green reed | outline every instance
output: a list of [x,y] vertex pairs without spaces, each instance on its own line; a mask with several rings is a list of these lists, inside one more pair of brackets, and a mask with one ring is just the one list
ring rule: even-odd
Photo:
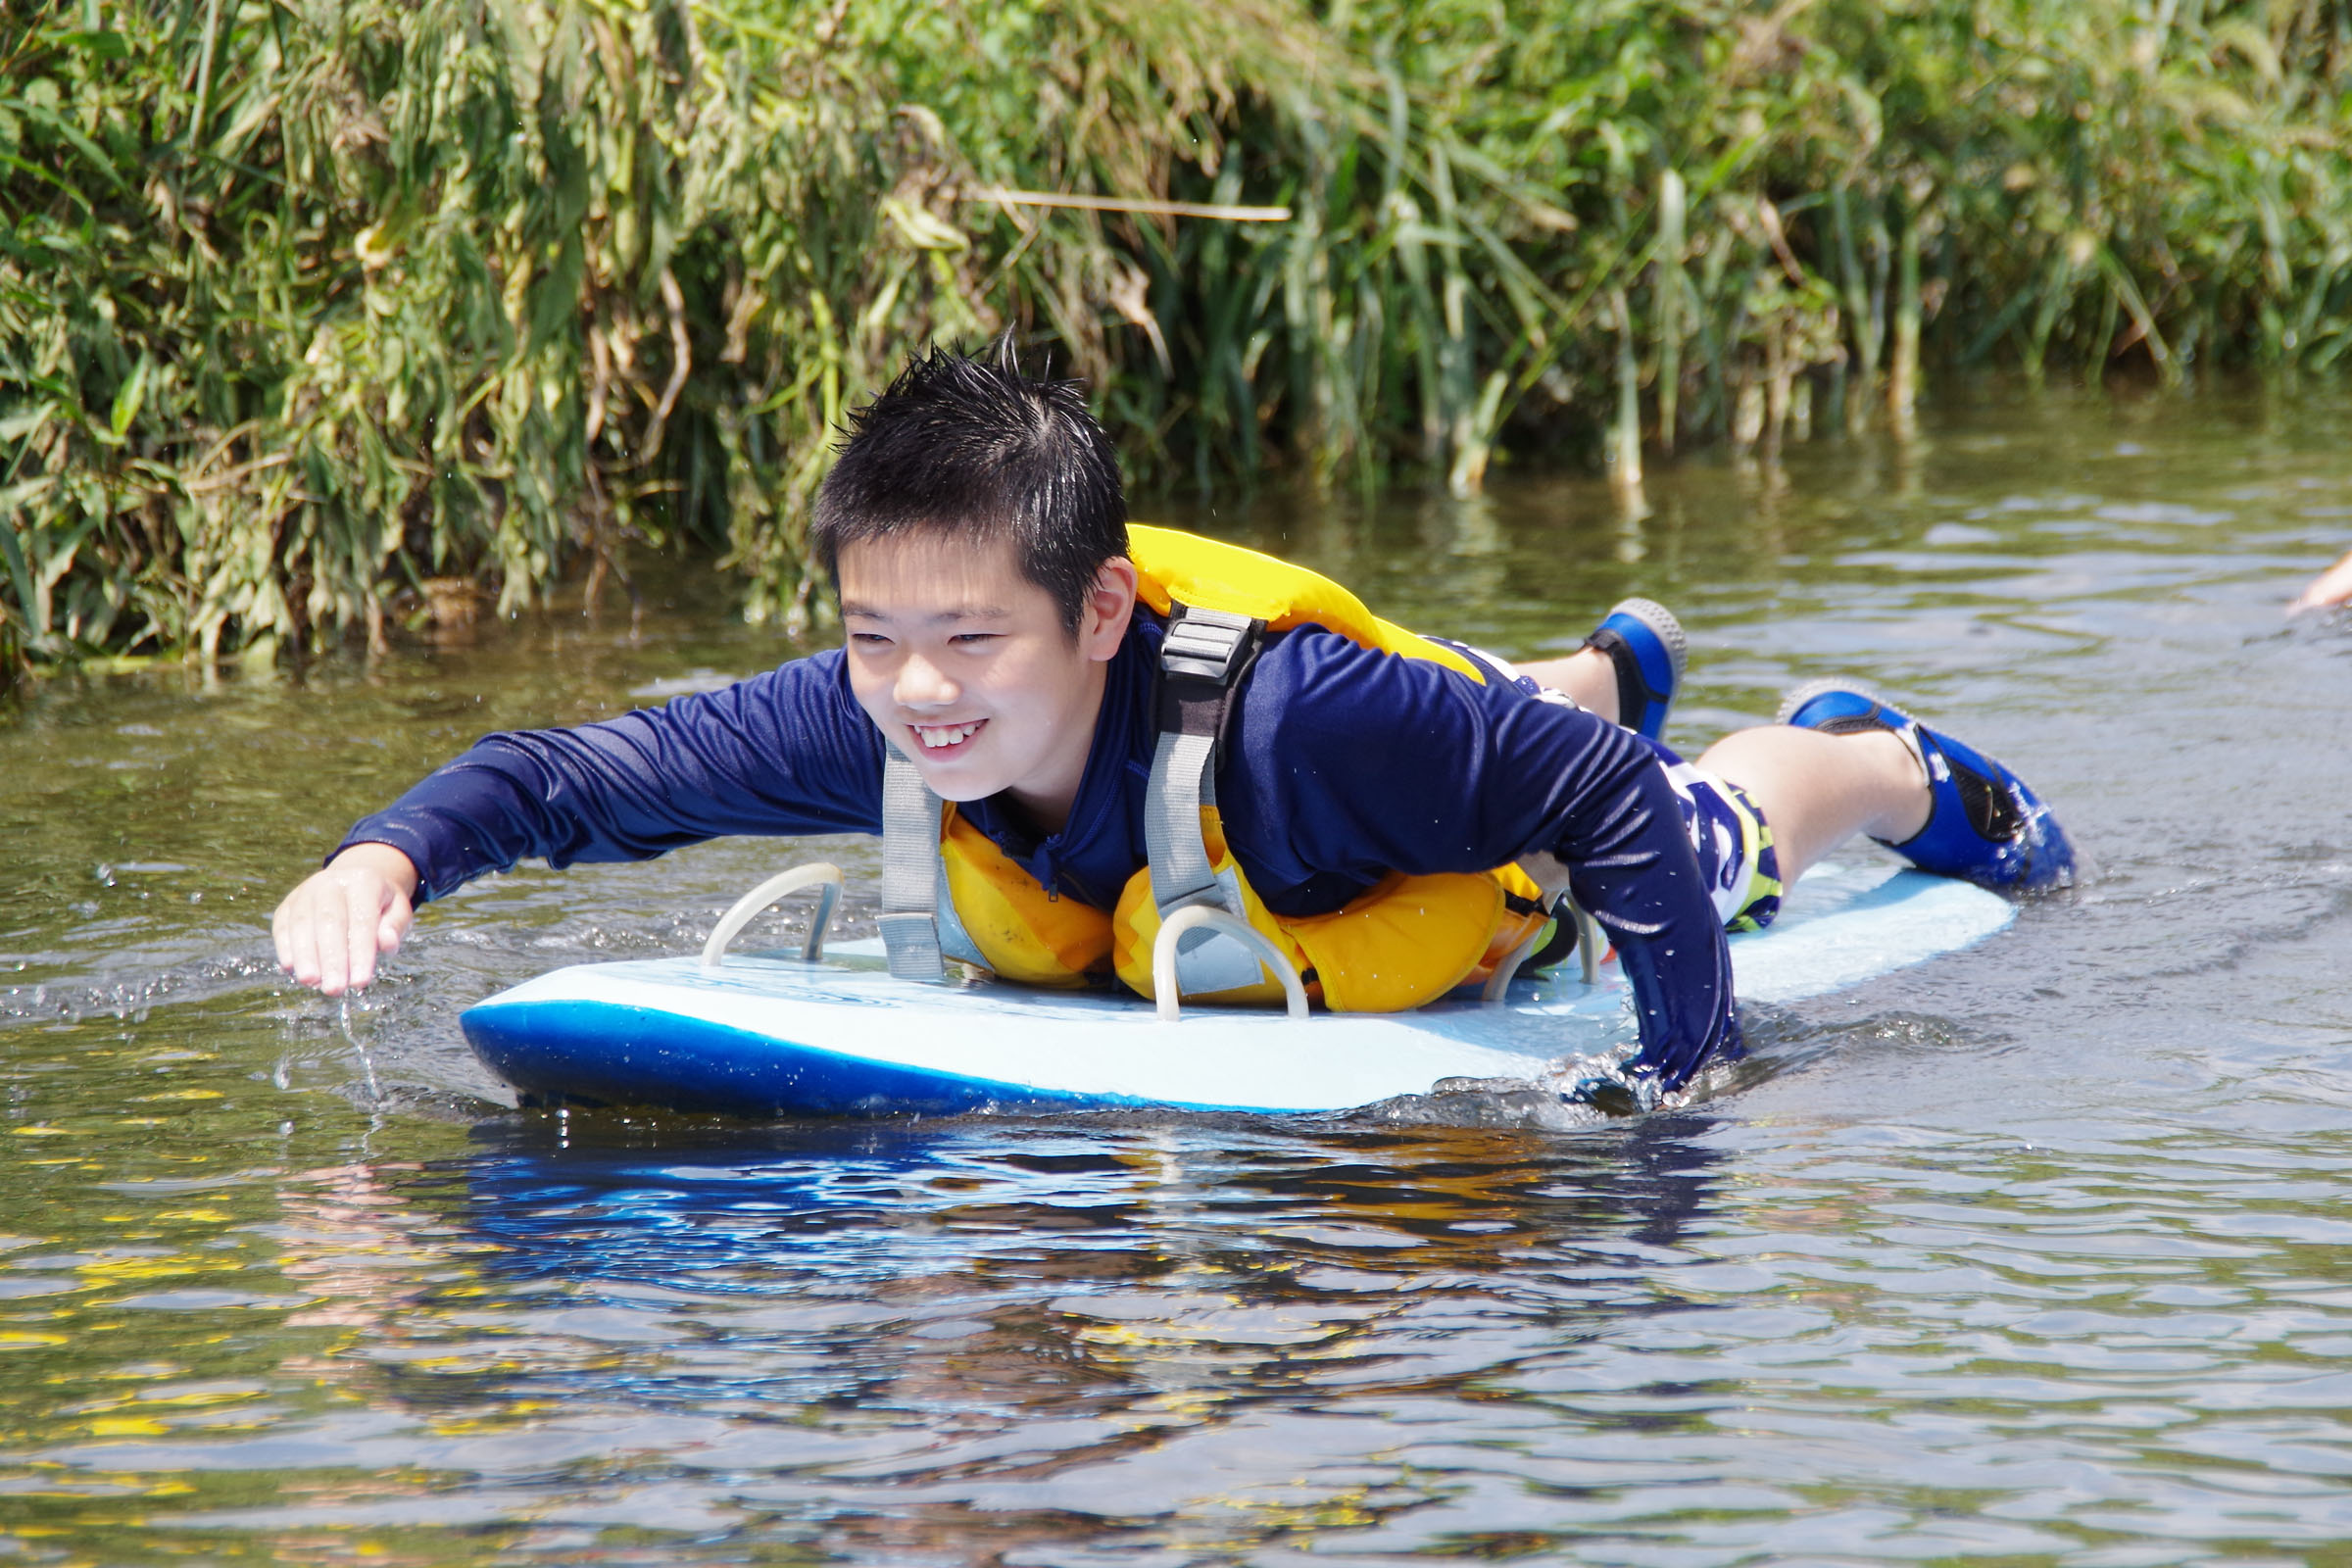
[[[1087,377],[1141,484],[1426,481],[1474,491],[1496,460],[1594,456],[1635,480],[1643,453],[1704,440],[1762,446],[1886,419],[1899,432],[1936,373],[1980,365],[2175,380],[2216,362],[2326,369],[2352,344],[2352,13],[2338,0],[1061,0],[956,8],[907,0],[82,0],[0,19],[0,667],[115,653],[268,658],[494,601],[515,610],[578,571],[590,597],[625,591],[632,549],[717,550],[754,617],[808,615],[801,520],[842,416],[913,347],[1016,328],[1034,353]],[[998,188],[1289,206],[1279,224],[1046,209],[984,198]]]

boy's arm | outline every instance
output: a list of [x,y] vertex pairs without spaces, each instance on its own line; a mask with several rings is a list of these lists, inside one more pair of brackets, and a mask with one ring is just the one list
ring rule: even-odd
[[[1545,852],[1567,864],[1574,898],[1608,930],[1633,992],[1642,1049],[1634,1068],[1672,1090],[1712,1056],[1738,1054],[1739,1038],[1728,948],[1676,798],[1653,752],[1637,735],[1586,712],[1474,683],[1433,664],[1370,653],[1319,632],[1268,648],[1246,689],[1218,787],[1238,852],[1298,887],[1327,872],[1366,884],[1389,867],[1409,873],[1479,870]],[[1263,842],[1246,826],[1280,823],[1281,843]],[[1259,893],[1280,908],[1282,888],[1259,887]]]
[[[798,834],[879,830],[880,739],[849,695],[838,653],[796,662],[718,692],[681,697],[663,707],[578,728],[490,735],[384,809],[357,823],[324,869],[289,894],[274,922],[281,965],[329,993],[371,978],[375,954],[396,949],[414,904],[444,895],[475,876],[540,856],[559,867],[575,861],[645,858],[687,844],[730,834]],[[356,912],[371,899],[381,917],[371,924]]]
[[1653,1076],[1666,1091],[1678,1088],[1710,1059],[1738,1057],[1741,1050],[1732,968],[1724,931],[1664,769],[1637,735],[1585,712],[1553,708],[1560,730],[1596,730],[1588,760],[1592,764],[1581,797],[1562,806],[1563,819],[1552,854],[1570,866],[1572,896],[1608,931],[1631,990],[1642,1046],[1632,1070]]
[[718,691],[679,697],[664,706],[568,729],[493,734],[415,787],[391,807],[357,823],[344,843],[376,842],[402,850],[418,870],[420,900],[436,899],[483,872],[507,870],[523,858],[544,858],[553,865],[646,858],[717,836],[879,831],[880,738],[850,697],[838,653],[799,661]]

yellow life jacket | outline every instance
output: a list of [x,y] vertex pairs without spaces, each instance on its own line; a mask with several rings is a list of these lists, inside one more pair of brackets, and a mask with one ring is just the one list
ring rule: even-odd
[[[1413,1007],[1486,976],[1550,922],[1546,892],[1515,863],[1474,873],[1392,874],[1337,911],[1309,917],[1280,916],[1265,908],[1231,855],[1213,799],[1198,804],[1198,844],[1177,843],[1133,876],[1108,913],[1047,890],[950,806],[941,810],[935,924],[936,944],[917,962],[935,965],[940,955],[977,963],[1004,979],[1034,985],[1078,985],[1109,972],[1146,998],[1153,997],[1152,953],[1163,913],[1186,902],[1218,901],[1267,937],[1297,967],[1310,994],[1335,1010],[1392,1011]],[[1174,530],[1133,524],[1129,531],[1141,602],[1172,621],[1163,661],[1168,683],[1179,680],[1186,628],[1196,617],[1210,629],[1242,623],[1269,632],[1314,623],[1371,649],[1442,664],[1483,684],[1489,673],[1473,660],[1374,615],[1349,591],[1308,569],[1240,547]],[[1190,744],[1174,738],[1164,703],[1161,747],[1154,763],[1152,809],[1189,819],[1168,759],[1189,755],[1199,790],[1213,791],[1214,731]],[[1204,991],[1184,978],[1187,1001],[1279,1005],[1284,994],[1250,957],[1237,971],[1228,953],[1222,974],[1253,978]],[[886,866],[884,926],[898,970],[902,943],[892,926],[916,914],[892,912],[891,872]],[[1198,888],[1169,892],[1164,862],[1190,858]],[[903,792],[912,765],[895,759]],[[1222,675],[1229,688],[1241,669],[1227,668]]]

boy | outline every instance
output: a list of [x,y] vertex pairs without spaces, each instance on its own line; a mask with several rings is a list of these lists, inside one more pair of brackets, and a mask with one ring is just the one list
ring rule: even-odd
[[[1782,886],[1857,830],[1891,845],[1924,868],[2020,890],[2070,881],[2073,853],[2055,821],[2014,774],[1857,688],[1826,682],[1791,694],[1780,723],[1729,735],[1690,767],[1654,743],[1681,673],[1681,629],[1656,606],[1629,601],[1573,656],[1527,668],[1377,622],[1333,585],[1246,551],[1128,525],[1115,455],[1073,383],[1026,379],[1002,343],[986,361],[932,352],[860,412],[816,503],[810,544],[839,590],[846,645],[714,692],[572,730],[491,736],[354,830],[341,849],[279,906],[274,925],[280,963],[330,996],[370,981],[378,953],[396,951],[416,903],[533,855],[552,862],[640,858],[725,833],[886,832],[884,916],[895,973],[936,973],[940,953],[978,959],[1008,979],[1068,984],[1110,973],[1148,992],[1152,930],[1186,905],[1208,902],[1263,933],[1333,1006],[1407,1006],[1527,951],[1563,891],[1606,928],[1632,988],[1642,1048],[1629,1071],[1651,1099],[1740,1049],[1724,928],[1769,921]],[[1260,964],[1211,930],[1178,940],[1180,990],[1236,999],[1264,993]],[[1298,588],[1305,608],[1288,615],[1263,608]]]

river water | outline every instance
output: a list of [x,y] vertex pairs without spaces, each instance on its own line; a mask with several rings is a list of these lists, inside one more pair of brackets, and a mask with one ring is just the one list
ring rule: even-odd
[[2017,766],[2055,804],[2099,873],[1974,950],[1750,1023],[1757,1055],[1693,1106],[1579,1131],[1521,1124],[1503,1102],[1333,1122],[1044,1116],[760,1127],[512,1112],[466,1054],[453,1020],[466,1004],[558,962],[690,950],[738,890],[813,846],[721,842],[651,864],[492,878],[428,912],[382,985],[349,1006],[296,993],[268,963],[268,910],[348,822],[486,729],[585,720],[789,656],[695,573],[649,581],[644,615],[538,617],[286,681],[202,685],[177,671],[50,682],[0,726],[0,1562],[1278,1564],[1518,1557],[1613,1564],[2343,1562],[2352,1527],[2352,618],[2282,621],[2281,602],[2352,540],[2352,399],[2280,387],[2124,402],[1982,391],[1911,442],[1817,443],[1769,467],[1711,459],[1654,475],[1638,522],[1595,482],[1507,480],[1483,502],[1159,509],[1345,574],[1387,613],[1521,656],[1568,646],[1623,592],[1669,600],[1693,631],[1695,683],[1670,737],[1692,751],[1806,676],[1860,671]]

